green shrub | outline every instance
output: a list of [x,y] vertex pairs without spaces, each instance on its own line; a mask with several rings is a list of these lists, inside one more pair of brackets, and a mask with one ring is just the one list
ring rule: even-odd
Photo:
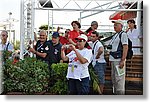
[[54,78],[52,79],[55,79],[54,85],[50,88],[51,93],[56,94],[62,95],[66,95],[67,93],[67,81],[66,77],[68,65],[67,63],[59,63],[55,64],[52,64],[51,68],[52,68],[53,73],[52,77]]
[[47,89],[48,87],[49,78],[49,74],[48,65],[45,63],[41,61],[37,60],[34,58],[26,58],[23,60],[21,60],[15,64],[11,64],[14,62],[11,60],[7,60],[3,68],[3,72],[4,90],[6,92],[23,92],[27,94],[32,94],[41,92]]

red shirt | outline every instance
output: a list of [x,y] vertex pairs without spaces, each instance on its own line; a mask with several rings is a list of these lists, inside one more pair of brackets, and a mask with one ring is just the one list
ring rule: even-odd
[[76,30],[73,30],[69,32],[68,38],[71,39],[72,39],[72,41],[76,43],[75,37],[76,39],[80,34],[84,33],[81,31],[77,32]]
[[[60,42],[63,46],[65,44],[68,45],[69,43],[69,42],[68,38],[61,36],[60,37]],[[72,51],[70,49],[66,49],[65,52],[65,54],[67,54]]]
[[91,36],[91,35],[93,31],[94,30],[90,30],[87,35],[87,37]]
[[60,37],[60,42],[62,45],[67,44],[69,44],[68,38],[61,36]]

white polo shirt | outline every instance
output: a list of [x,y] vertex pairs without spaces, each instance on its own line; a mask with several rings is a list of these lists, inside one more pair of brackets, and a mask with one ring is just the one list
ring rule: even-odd
[[[93,43],[89,42],[90,47],[95,51],[94,52],[94,53],[92,57],[92,65],[95,66],[97,60],[98,62],[101,63],[106,63],[105,59],[104,58],[104,50],[103,52],[98,59],[96,59],[96,57],[98,53],[99,48],[103,48],[104,49],[103,45],[102,44],[99,40],[97,40]],[[95,45],[95,47],[93,46]],[[95,43],[96,43],[97,44],[95,44]],[[93,49],[93,48],[94,48],[95,49]]]
[[[112,45],[112,49],[110,51],[114,52],[117,51],[118,46],[120,41],[121,39],[122,44],[122,45],[127,44],[128,46],[128,37],[126,33],[124,31],[121,36],[121,38],[120,40],[119,36],[117,32],[112,38],[110,45]],[[114,59],[113,56],[110,55],[109,57],[109,61],[120,61],[121,59],[122,58]]]
[[82,50],[77,49],[77,50],[84,58],[88,60],[89,61],[84,64],[81,64],[76,55],[74,51],[72,51],[68,54],[66,55],[69,59],[68,69],[67,76],[65,77],[69,78],[82,80],[80,79],[85,78],[91,76],[89,75],[88,66],[91,61],[92,54],[92,50],[90,49],[85,48]]

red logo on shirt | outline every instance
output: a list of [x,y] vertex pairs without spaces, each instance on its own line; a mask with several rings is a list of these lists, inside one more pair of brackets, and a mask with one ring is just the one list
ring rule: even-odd
[[78,58],[76,57],[75,56],[74,61],[78,61]]

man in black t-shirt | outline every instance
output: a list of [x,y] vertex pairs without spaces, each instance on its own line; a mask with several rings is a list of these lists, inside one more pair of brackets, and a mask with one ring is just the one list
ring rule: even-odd
[[40,30],[40,36],[39,34],[40,37],[36,44],[35,48],[31,48],[30,47],[29,52],[35,53],[33,54],[36,54],[36,58],[39,60],[41,60],[45,62],[49,65],[49,59],[48,55],[50,54],[48,54],[50,50],[49,42],[47,42],[47,35],[46,31],[42,30],[41,32]]

